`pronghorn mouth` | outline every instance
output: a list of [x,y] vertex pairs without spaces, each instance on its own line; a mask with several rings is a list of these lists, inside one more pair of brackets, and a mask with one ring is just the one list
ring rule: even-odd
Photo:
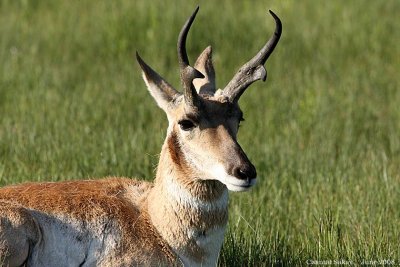
[[227,176],[224,182],[224,183],[230,191],[234,191],[238,192],[245,191],[249,190],[251,187],[255,185],[257,180],[255,178],[248,180],[241,180],[236,178],[232,176],[228,177]]

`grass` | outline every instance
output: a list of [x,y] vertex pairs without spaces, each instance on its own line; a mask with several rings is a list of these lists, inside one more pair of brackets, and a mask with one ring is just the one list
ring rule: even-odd
[[[256,82],[242,97],[241,104],[246,120],[239,134],[239,141],[257,168],[260,180],[255,189],[248,193],[231,195],[229,227],[220,260],[220,266],[250,266],[265,265],[288,266],[342,260],[357,264],[388,259],[400,261],[400,137],[400,45],[400,32],[397,27],[400,2],[395,0],[381,1],[245,1],[241,3],[224,1],[200,1],[201,10],[188,39],[188,52],[192,61],[209,44],[213,45],[218,86],[223,87],[240,65],[254,55],[273,31],[273,22],[266,9],[273,9],[283,20],[283,37],[267,64],[269,75],[267,83]],[[135,50],[173,85],[179,84],[175,44],[182,23],[195,7],[196,3],[163,1],[10,1],[0,1],[0,184],[4,185],[27,181],[81,179],[111,175],[152,178],[167,125],[165,116],[156,106],[146,90],[134,57]]]

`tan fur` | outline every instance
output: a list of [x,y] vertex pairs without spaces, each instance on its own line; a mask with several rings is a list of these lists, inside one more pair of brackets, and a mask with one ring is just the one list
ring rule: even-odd
[[[111,263],[115,264],[130,265],[139,264],[150,265],[162,263],[175,264],[180,263],[175,251],[178,251],[200,263],[205,259],[206,255],[193,239],[188,238],[187,233],[188,229],[198,229],[199,233],[205,233],[211,229],[226,225],[228,215],[226,207],[209,211],[194,208],[169,200],[168,195],[164,187],[164,175],[171,175],[185,189],[200,200],[211,203],[222,197],[227,188],[218,181],[188,180],[187,176],[193,172],[181,153],[176,133],[172,132],[165,142],[160,158],[160,163],[155,184],[123,178],[110,178],[99,180],[73,181],[54,183],[27,183],[19,185],[5,187],[0,190],[0,207],[2,238],[5,242],[0,249],[0,256],[6,257],[10,264],[16,266],[30,259],[26,253],[34,248],[35,244],[40,242],[40,236],[45,234],[46,229],[39,229],[35,217],[30,211],[36,211],[54,218],[68,217],[86,224],[87,228],[101,228],[108,224],[115,225],[120,231],[121,238],[116,251],[104,264]],[[11,254],[22,261],[16,263],[7,256]],[[15,249],[22,247],[26,248],[22,250]],[[98,226],[98,220],[103,222]],[[20,251],[27,252],[19,255]],[[11,228],[10,224],[16,225]],[[10,228],[18,230],[11,231]]]
[[[117,260],[124,264],[147,263],[153,257],[153,262],[176,262],[176,257],[168,245],[162,239],[150,222],[146,209],[141,210],[139,206],[145,196],[152,187],[150,183],[136,181],[124,178],[107,178],[109,179],[53,183],[30,183],[2,188],[0,192],[1,203],[9,207],[12,211],[1,209],[2,218],[24,217],[24,220],[35,221],[35,216],[30,215],[29,210],[38,211],[52,217],[61,218],[65,216],[84,222],[90,227],[96,227],[97,221],[103,221],[102,226],[109,224],[114,224],[120,229],[122,237],[118,246],[119,250],[113,256],[113,260]],[[46,229],[39,230],[30,225],[31,231],[27,231],[27,239],[34,243],[39,241],[39,237]],[[18,225],[26,225],[25,222]],[[6,241],[11,242],[8,237]]]
[[[222,209],[216,209],[211,211],[198,209],[178,203],[165,202],[168,194],[163,186],[163,181],[156,181],[156,187],[160,186],[159,190],[155,190],[149,194],[149,198],[150,204],[149,209],[154,222],[157,222],[156,229],[160,229],[163,236],[172,247],[176,248],[199,262],[203,261],[205,256],[201,249],[196,245],[194,241],[187,238],[187,229],[196,229],[200,232],[206,232],[213,228],[226,225],[228,217],[227,206]],[[160,164],[167,167],[158,169],[157,178],[172,175],[180,185],[194,196],[200,200],[211,204],[216,200],[222,197],[226,191],[226,187],[218,181],[191,180],[187,178],[193,175],[193,171],[185,161],[180,150],[180,146],[176,140],[176,133],[172,132],[164,145],[160,160]],[[179,228],[170,227],[175,225],[180,225]],[[185,214],[183,219],[181,214]]]
[[236,137],[242,116],[237,100],[249,84],[262,77],[265,60],[279,39],[281,27],[279,19],[271,12],[277,23],[276,34],[272,37],[273,43],[268,42],[255,58],[243,66],[249,71],[239,71],[224,90],[216,89],[211,47],[207,47],[197,60],[194,68],[189,65],[185,48],[186,36],[197,12],[198,7],[182,28],[178,41],[178,50],[184,94],[178,92],[137,55],[137,59],[142,69],[145,82],[150,93],[167,115],[169,124],[166,139],[163,145],[155,179],[153,183],[125,178],[110,177],[105,179],[51,183],[28,183],[0,188],[0,260],[7,266],[173,266],[177,265],[192,266],[216,266],[228,219],[228,189],[234,191],[245,191],[256,183],[256,171],[237,141]]
[[[200,264],[206,260],[207,255],[204,251],[188,233],[193,230],[199,234],[206,233],[218,227],[225,227],[228,218],[227,204],[222,206],[209,209],[203,209],[171,199],[165,187],[165,177],[169,177],[196,199],[212,206],[214,202],[222,198],[226,192],[226,186],[218,181],[188,178],[194,176],[194,170],[183,154],[176,128],[169,133],[162,150],[155,183],[133,180],[125,178],[109,178],[98,180],[74,181],[51,183],[28,183],[0,188],[0,199],[1,207],[0,211],[2,235],[1,240],[5,241],[0,250],[0,256],[6,259],[11,266],[17,266],[31,259],[27,252],[34,250],[35,246],[41,242],[41,236],[46,234],[46,229],[38,227],[37,213],[68,223],[76,220],[88,230],[101,229],[110,225],[118,230],[120,238],[114,252],[97,265],[123,266],[128,265],[181,264],[177,254],[182,254]],[[17,227],[11,227],[17,230],[10,230],[9,222],[3,220],[13,220]],[[15,247],[21,248],[22,243],[24,250],[15,249]]]

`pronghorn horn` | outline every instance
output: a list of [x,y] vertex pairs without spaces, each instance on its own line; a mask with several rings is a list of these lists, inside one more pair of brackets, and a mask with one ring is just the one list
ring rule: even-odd
[[264,64],[270,55],[272,53],[280,38],[282,30],[282,25],[280,19],[270,9],[269,11],[275,20],[276,25],[275,32],[264,46],[252,59],[242,66],[232,79],[224,89],[224,94],[228,97],[231,102],[237,102],[240,97],[247,88],[249,86],[254,82],[261,79],[264,81],[266,80],[267,74]]
[[185,102],[190,105],[197,106],[199,101],[198,95],[193,84],[193,80],[197,78],[204,78],[203,74],[194,68],[190,66],[186,50],[186,39],[190,28],[194,20],[199,9],[198,6],[193,13],[188,19],[182,28],[178,38],[177,47],[179,64],[180,68],[180,76],[182,85],[184,90],[184,94]]

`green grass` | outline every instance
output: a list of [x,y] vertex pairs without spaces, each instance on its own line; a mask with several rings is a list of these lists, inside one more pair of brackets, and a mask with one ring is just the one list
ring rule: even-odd
[[[283,35],[277,48],[267,63],[269,74],[267,83],[256,82],[242,97],[241,104],[246,120],[239,134],[239,141],[259,171],[259,183],[251,192],[231,195],[230,222],[220,261],[221,266],[306,265],[308,260],[347,260],[359,265],[365,260],[400,260],[400,37],[399,24],[400,2],[396,0],[378,1],[245,1],[241,2],[224,1],[200,1],[201,8],[188,40],[188,52],[192,61],[209,44],[213,45],[218,86],[223,87],[241,65],[256,53],[274,29],[273,19],[266,12],[270,8],[282,18]],[[145,88],[134,54],[137,49],[146,61],[174,85],[180,85],[175,45],[179,29],[197,3],[154,0],[150,1],[22,1],[2,0],[0,6],[0,183],[4,185],[27,181],[78,179],[111,175],[152,178],[167,125],[166,117],[156,106]]]

